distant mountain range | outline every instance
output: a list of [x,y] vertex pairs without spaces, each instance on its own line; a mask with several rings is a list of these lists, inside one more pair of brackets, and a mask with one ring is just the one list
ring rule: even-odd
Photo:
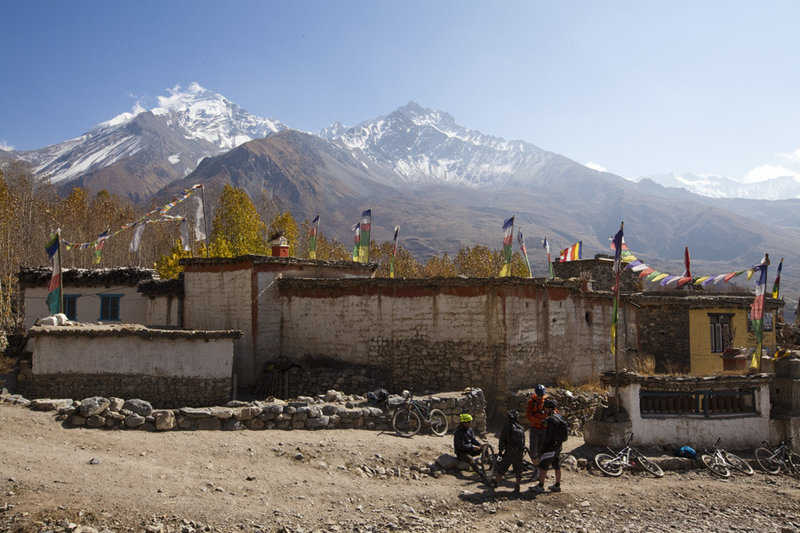
[[648,180],[665,187],[680,188],[698,195],[714,198],[727,198],[773,200],[780,200],[790,198],[800,198],[800,182],[794,176],[782,176],[753,183],[742,183],[725,177],[709,175],[700,176],[690,173],[680,174],[668,173],[663,174],[639,177],[631,181],[640,182],[644,180]]
[[[221,96],[194,84],[184,91],[175,89],[152,110],[122,114],[69,141],[30,152],[0,152],[0,158],[16,157],[28,161],[38,175],[50,180],[65,192],[76,185],[126,196],[138,202],[169,196],[196,183],[206,183],[212,191],[227,182],[246,189],[254,200],[266,195],[300,220],[322,213],[322,232],[349,244],[351,228],[364,208],[373,208],[373,236],[377,241],[390,240],[395,225],[401,225],[401,243],[421,259],[432,253],[456,253],[460,247],[481,244],[500,248],[502,220],[514,214],[525,235],[535,274],[544,276],[546,265],[540,242],[546,234],[555,252],[581,239],[585,258],[599,252],[609,253],[609,239],[624,219],[628,246],[648,264],[665,271],[682,271],[683,249],[689,245],[695,272],[721,273],[752,266],[768,251],[775,261],[785,255],[784,286],[795,300],[800,283],[791,279],[789,265],[800,264],[796,243],[800,237],[800,199],[772,201],[702,196],[674,186],[702,181],[694,177],[647,179],[634,182],[586,166],[523,141],[508,141],[459,126],[448,113],[431,110],[412,102],[388,114],[351,127],[336,123],[316,134],[294,130],[279,121],[255,117]],[[712,181],[704,177],[710,189],[734,186],[723,178]],[[780,181],[789,199],[797,196],[786,179]]]

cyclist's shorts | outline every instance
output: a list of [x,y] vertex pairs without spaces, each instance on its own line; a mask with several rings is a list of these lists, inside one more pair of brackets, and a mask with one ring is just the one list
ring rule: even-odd
[[540,469],[545,471],[551,469],[560,470],[560,450],[545,452],[541,455],[538,465]]

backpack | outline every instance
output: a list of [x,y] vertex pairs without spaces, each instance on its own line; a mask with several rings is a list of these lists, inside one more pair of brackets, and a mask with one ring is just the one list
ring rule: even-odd
[[692,459],[697,459],[697,453],[694,449],[689,446],[684,445],[674,451],[674,454],[679,457],[687,458]]
[[570,430],[569,424],[559,413],[555,413],[549,417],[547,423],[554,423],[553,434],[554,439],[561,443],[566,442],[569,436]]
[[517,423],[511,423],[510,432],[510,442],[509,446],[514,449],[523,450],[525,447],[525,432],[522,426]]

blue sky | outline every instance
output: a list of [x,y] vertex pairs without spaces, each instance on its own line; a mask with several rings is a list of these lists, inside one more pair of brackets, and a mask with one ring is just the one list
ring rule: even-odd
[[351,125],[386,114],[412,100],[424,106],[448,112],[463,126],[508,139],[521,139],[584,163],[593,163],[625,177],[675,171],[723,175],[742,180],[800,171],[800,30],[800,2],[686,1],[655,2],[539,1],[478,2],[236,1],[47,2],[18,0],[5,3],[0,45],[3,55],[0,89],[0,146],[30,150],[78,136],[93,126],[141,104],[149,108],[172,87],[196,82],[257,115],[277,119],[296,129],[315,131],[335,121]]

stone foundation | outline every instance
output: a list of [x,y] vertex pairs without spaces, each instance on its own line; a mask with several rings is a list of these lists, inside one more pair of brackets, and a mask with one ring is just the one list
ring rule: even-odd
[[144,399],[157,408],[174,408],[186,406],[191,407],[226,404],[232,397],[232,384],[230,379],[185,377],[113,375],[56,374],[58,375],[29,375],[17,382],[17,390],[23,397],[34,398],[85,398],[95,396],[115,396]]

